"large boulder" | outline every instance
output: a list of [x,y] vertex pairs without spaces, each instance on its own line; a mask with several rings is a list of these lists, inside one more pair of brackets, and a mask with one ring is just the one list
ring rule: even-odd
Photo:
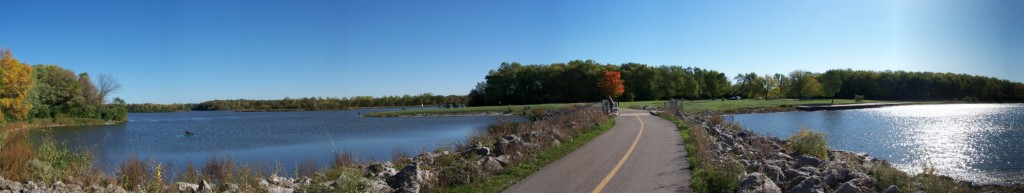
[[794,186],[789,189],[789,193],[822,193],[826,192],[827,185],[824,184],[820,178],[816,177],[809,177],[804,180],[798,184]]
[[183,193],[187,192],[188,193],[195,192],[199,191],[200,186],[199,184],[195,184],[183,182],[177,182],[176,185],[179,192],[183,192]]
[[862,193],[863,191],[854,184],[850,182],[849,182],[841,184],[837,187],[834,193]]
[[746,192],[767,193],[782,193],[781,189],[768,177],[761,173],[754,172],[747,175],[745,179],[740,182],[737,192],[741,192],[746,193]]
[[419,192],[423,185],[427,184],[434,179],[430,171],[424,170],[421,168],[420,164],[415,162],[408,165],[395,175],[387,180],[387,184],[397,192],[406,193],[412,193]]
[[199,184],[198,190],[201,191],[213,191],[213,185],[206,181],[207,180],[202,180]]
[[477,161],[476,162],[477,165],[481,166],[481,167],[484,171],[491,172],[495,172],[500,171],[504,169],[502,165],[498,160],[491,156],[486,156]]
[[796,168],[801,168],[806,166],[819,167],[823,162],[822,160],[808,155],[802,155],[804,156],[799,156],[796,161]]
[[393,168],[393,164],[388,161],[387,162],[371,164],[366,167],[366,171],[365,176],[370,179],[381,180],[385,180],[398,173],[398,171]]
[[782,187],[782,183],[786,181],[786,177],[784,173],[780,167],[772,165],[767,165],[767,166],[763,168],[765,175],[774,182],[780,187]]

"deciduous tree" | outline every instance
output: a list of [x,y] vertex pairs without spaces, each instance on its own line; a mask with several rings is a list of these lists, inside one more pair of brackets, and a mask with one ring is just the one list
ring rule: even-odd
[[624,90],[623,80],[621,78],[620,72],[616,71],[604,71],[600,81],[598,85],[603,95],[615,98],[623,94]]

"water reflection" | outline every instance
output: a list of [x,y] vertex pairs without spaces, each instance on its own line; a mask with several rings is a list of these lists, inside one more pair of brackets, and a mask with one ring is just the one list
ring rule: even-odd
[[1024,144],[1019,140],[1024,138],[1024,105],[1020,104],[954,104],[952,105],[918,105],[841,111],[795,112],[737,115],[735,120],[751,130],[782,138],[788,137],[797,131],[801,126],[828,134],[828,144],[834,148],[863,152],[872,156],[890,160],[901,169],[911,172],[919,172],[925,164],[937,168],[939,173],[962,179],[986,182],[1000,182],[1005,180],[1024,181]]

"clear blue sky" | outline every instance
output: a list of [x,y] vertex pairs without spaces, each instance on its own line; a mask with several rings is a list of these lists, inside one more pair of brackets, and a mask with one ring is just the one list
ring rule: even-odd
[[820,72],[835,68],[954,72],[991,76],[1024,82],[1024,0],[966,0],[904,1],[876,0],[835,1],[804,0],[790,1],[698,1],[678,0],[645,2],[625,1],[282,1],[0,1],[0,47],[11,48],[18,59],[31,64],[58,64],[76,71],[117,76],[124,88],[116,94],[131,103],[151,103],[198,102],[214,99],[277,99],[285,97],[339,97],[363,95],[376,96],[427,93],[464,95],[491,70],[504,61],[530,64],[564,62],[574,59],[592,59],[602,63],[638,62],[653,65],[694,66],[722,71],[731,77],[743,72],[784,73],[797,69]]

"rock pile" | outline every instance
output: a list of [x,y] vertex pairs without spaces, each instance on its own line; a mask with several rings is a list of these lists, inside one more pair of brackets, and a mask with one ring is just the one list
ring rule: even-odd
[[38,183],[32,181],[20,182],[10,180],[0,177],[0,192],[78,192],[103,192],[122,193],[127,191],[121,187],[112,184],[104,187],[98,186],[99,185],[86,186],[71,184],[66,184],[61,181],[58,181],[50,184]]
[[828,150],[828,159],[821,159],[807,155],[800,155],[793,153],[788,153],[784,146],[787,142],[777,138],[761,136],[746,130],[732,128],[699,116],[689,116],[688,119],[693,120],[697,129],[703,129],[711,136],[715,143],[710,146],[722,161],[731,161],[729,157],[736,158],[733,162],[738,162],[743,167],[746,174],[741,180],[738,192],[789,192],[793,193],[816,192],[853,192],[900,191],[894,186],[881,191],[876,189],[876,181],[870,176],[872,166],[889,163],[886,161],[851,152],[839,150]]

